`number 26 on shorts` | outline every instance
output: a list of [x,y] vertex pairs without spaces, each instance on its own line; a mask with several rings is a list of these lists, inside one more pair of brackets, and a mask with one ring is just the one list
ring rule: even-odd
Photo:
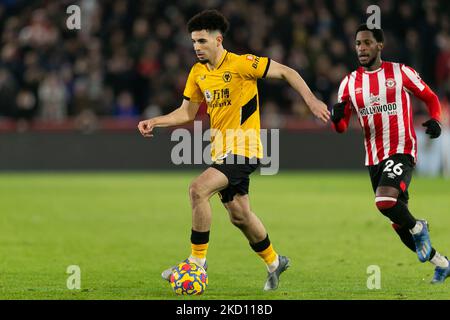
[[404,169],[400,168],[404,165],[401,163],[395,164],[393,160],[389,160],[387,161],[386,162],[385,167],[383,171],[384,172],[392,172],[396,175],[398,176],[402,175]]

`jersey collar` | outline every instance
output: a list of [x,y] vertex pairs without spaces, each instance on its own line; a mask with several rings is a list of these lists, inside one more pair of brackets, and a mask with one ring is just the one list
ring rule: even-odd
[[360,72],[363,73],[369,74],[376,73],[383,69],[385,65],[385,63],[382,59],[380,67],[376,69],[371,71],[366,71],[361,65],[359,68]]
[[215,71],[219,69],[223,63],[228,53],[228,52],[225,48],[223,53],[217,65],[217,68],[213,69],[215,70],[210,70],[208,66],[209,65],[205,65],[208,71],[210,72]]

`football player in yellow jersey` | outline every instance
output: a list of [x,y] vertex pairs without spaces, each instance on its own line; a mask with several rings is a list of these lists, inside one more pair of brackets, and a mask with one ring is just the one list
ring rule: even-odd
[[[206,101],[212,129],[211,137],[212,165],[191,182],[189,189],[192,212],[191,253],[187,261],[195,263],[206,268],[206,255],[208,247],[211,222],[211,210],[209,199],[218,192],[221,200],[229,214],[231,222],[242,231],[248,240],[251,247],[266,263],[268,274],[264,290],[275,290],[278,286],[280,274],[288,268],[290,260],[286,257],[277,254],[270,241],[266,230],[260,219],[251,211],[248,193],[249,175],[257,169],[263,153],[259,135],[260,131],[259,102],[256,81],[260,78],[269,78],[284,79],[299,93],[315,116],[325,122],[329,120],[329,113],[325,104],[316,98],[299,74],[295,70],[267,58],[249,54],[239,55],[226,51],[223,46],[223,39],[229,25],[225,17],[216,10],[206,10],[191,18],[188,23],[188,30],[191,36],[195,52],[199,61],[192,68],[188,78],[181,106],[169,114],[139,122],[138,128],[144,137],[152,137],[154,127],[165,127],[178,125],[193,121],[202,101]],[[164,279],[169,280],[172,267],[161,273]]]

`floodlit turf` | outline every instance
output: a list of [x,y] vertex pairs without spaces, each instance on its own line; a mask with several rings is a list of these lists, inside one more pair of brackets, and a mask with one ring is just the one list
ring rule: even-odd
[[[208,258],[209,285],[205,295],[197,297],[177,297],[159,276],[163,269],[187,257],[190,252],[190,234],[191,216],[187,191],[189,182],[198,172],[179,173],[57,174],[52,173],[20,174],[0,174],[0,299],[305,299],[450,299],[450,278],[444,285],[434,286],[429,284],[434,269],[430,263],[420,264],[415,255],[402,245],[386,219],[375,208],[368,175],[364,173],[309,173],[287,172],[273,176],[252,175],[250,195],[253,211],[257,213],[267,228],[275,249],[292,259],[292,267],[282,276],[279,290],[275,292],[262,292],[266,272],[262,261],[253,253],[244,237],[229,221],[226,213],[217,197],[212,198],[213,217]],[[426,217],[431,225],[432,244],[441,252],[450,254],[450,180],[414,177],[410,190],[411,197],[410,210],[418,217]],[[69,290],[66,285],[68,265],[78,265],[81,269],[81,290]],[[375,264],[381,269],[381,290],[367,289],[367,267]]]

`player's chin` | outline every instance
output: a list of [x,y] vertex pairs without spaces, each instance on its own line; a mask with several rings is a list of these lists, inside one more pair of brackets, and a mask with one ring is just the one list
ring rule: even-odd
[[373,64],[375,60],[374,58],[366,57],[368,58],[358,59],[358,61],[360,65],[360,66],[365,67],[371,67]]
[[369,63],[369,61],[365,59],[361,60],[359,59],[358,61],[360,65],[360,66],[365,67],[367,67]]
[[198,58],[198,59],[201,64],[205,64],[209,62],[209,60],[204,58]]

